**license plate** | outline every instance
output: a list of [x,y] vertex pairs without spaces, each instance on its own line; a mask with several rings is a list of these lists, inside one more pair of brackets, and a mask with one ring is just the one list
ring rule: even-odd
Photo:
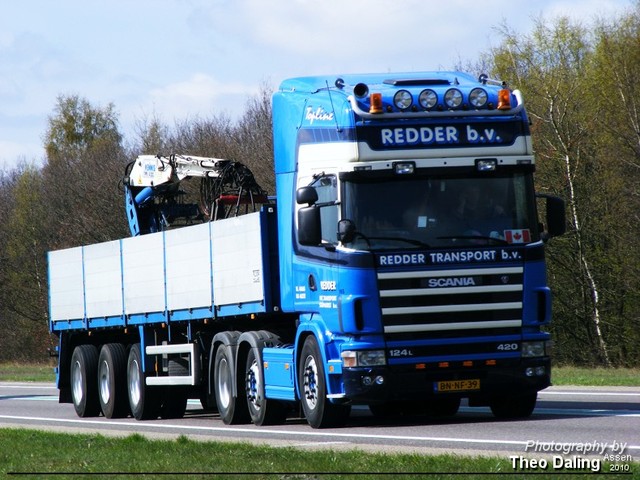
[[464,380],[460,380],[440,381],[436,383],[436,392],[454,392],[465,391],[480,390],[480,379],[466,379]]

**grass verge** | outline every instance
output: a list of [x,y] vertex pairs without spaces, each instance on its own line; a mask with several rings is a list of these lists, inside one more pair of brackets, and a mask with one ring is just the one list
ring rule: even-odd
[[54,367],[56,363],[26,364],[14,362],[9,362],[7,363],[0,363],[0,381],[41,382],[51,382],[55,381]]
[[[151,478],[248,478],[296,480],[300,479],[403,478],[474,478],[479,475],[482,479],[505,478],[505,474],[524,473],[513,469],[510,459],[485,457],[470,458],[453,455],[438,455],[366,453],[358,450],[335,451],[331,450],[307,451],[291,448],[276,448],[235,443],[205,442],[193,441],[181,436],[176,440],[150,440],[138,434],[123,438],[115,438],[98,435],[77,435],[14,429],[0,429],[0,445],[12,445],[0,451],[0,476],[18,476],[22,478],[87,478],[98,475],[120,478],[139,476]],[[557,478],[558,470],[547,475],[543,472],[535,478]],[[637,473],[640,464],[630,463],[628,469]],[[609,466],[602,463],[601,472],[608,472]],[[594,473],[584,469],[577,473]]]
[[554,385],[599,386],[640,386],[640,368],[605,368],[599,367],[591,368],[566,366],[552,368],[552,381]]

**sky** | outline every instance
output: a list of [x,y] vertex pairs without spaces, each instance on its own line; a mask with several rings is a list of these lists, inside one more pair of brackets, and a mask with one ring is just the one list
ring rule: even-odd
[[317,74],[340,74],[366,72],[448,70],[459,64],[472,63],[479,55],[500,44],[499,26],[505,25],[522,35],[530,34],[537,20],[566,16],[587,25],[598,19],[614,18],[635,6],[633,0],[303,0],[25,0],[4,2],[0,14],[0,169],[12,169],[20,160],[39,165],[44,161],[43,138],[59,96],[77,95],[99,108],[114,104],[125,140],[135,141],[140,124],[155,118],[170,126],[178,122],[224,114],[238,119],[248,99],[266,85],[275,89],[284,78]]

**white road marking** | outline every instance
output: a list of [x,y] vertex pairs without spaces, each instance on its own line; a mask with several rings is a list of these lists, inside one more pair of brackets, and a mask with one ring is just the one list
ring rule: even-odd
[[[466,439],[451,437],[439,437],[404,435],[390,435],[366,433],[366,434],[338,432],[320,432],[312,430],[304,431],[278,430],[261,428],[223,427],[214,427],[157,423],[139,422],[135,424],[137,428],[176,430],[183,430],[226,433],[250,433],[254,435],[262,435],[269,436],[276,435],[292,437],[324,437],[344,439],[364,439],[369,440],[373,439],[403,441],[432,442],[448,442],[462,444],[501,445],[519,447],[526,447],[529,441],[494,439]],[[5,415],[0,415],[0,419],[19,421],[32,421],[88,425],[104,425],[129,427],[133,424],[129,422],[108,420],[64,419],[40,417],[32,417]],[[631,450],[640,450],[640,445],[630,445],[625,448]]]
[[537,393],[540,395],[570,395],[593,396],[597,397],[604,396],[628,396],[635,397],[640,399],[640,392],[595,392],[573,391],[541,391]]

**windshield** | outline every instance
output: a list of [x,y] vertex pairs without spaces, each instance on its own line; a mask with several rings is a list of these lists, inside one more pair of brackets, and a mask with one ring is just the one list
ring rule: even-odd
[[483,176],[431,176],[399,177],[370,180],[351,179],[344,182],[343,209],[343,218],[351,220],[357,233],[353,241],[346,246],[360,249],[438,248],[466,245],[486,245],[527,243],[539,240],[531,173],[514,172],[499,175]]

